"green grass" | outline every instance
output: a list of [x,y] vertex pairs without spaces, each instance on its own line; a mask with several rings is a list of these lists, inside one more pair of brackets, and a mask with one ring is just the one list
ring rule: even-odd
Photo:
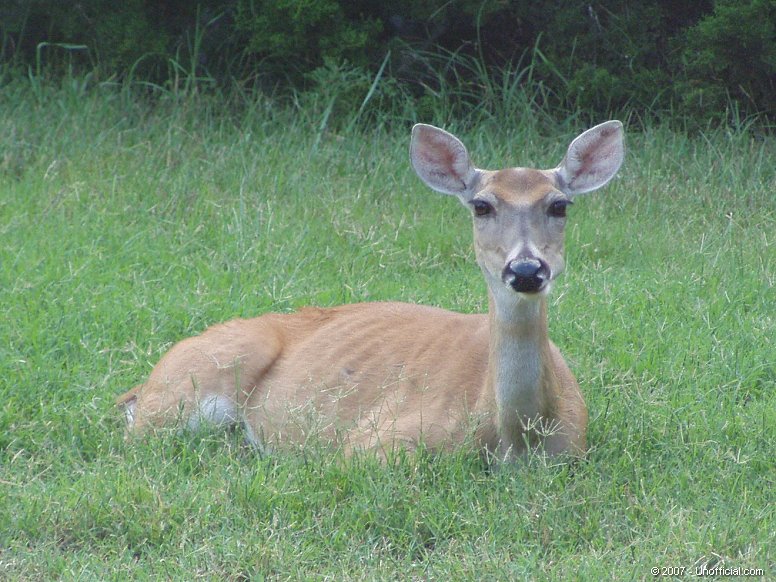
[[[0,97],[0,577],[7,579],[400,579],[647,579],[652,567],[722,563],[774,573],[776,538],[774,492],[776,427],[775,312],[776,141],[721,131],[692,138],[657,127],[628,137],[628,156],[619,178],[604,191],[579,200],[570,213],[567,235],[568,268],[552,299],[550,330],[579,379],[591,413],[589,459],[571,468],[536,459],[491,473],[474,452],[399,455],[385,466],[363,456],[347,462],[322,447],[263,459],[244,446],[240,432],[126,444],[112,398],[143,379],[170,344],[222,320],[305,306],[388,299],[433,304],[466,312],[486,309],[485,288],[473,258],[469,219],[456,201],[430,192],[413,174],[407,159],[409,125],[322,133],[316,112],[288,110],[263,100],[239,112],[204,99],[146,105],[117,90],[56,89],[7,85]],[[555,165],[579,127],[549,131],[517,116],[508,122],[485,124],[460,133],[479,166]]]

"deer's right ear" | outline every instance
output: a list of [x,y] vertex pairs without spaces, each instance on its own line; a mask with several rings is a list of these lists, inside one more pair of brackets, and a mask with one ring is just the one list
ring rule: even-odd
[[467,150],[461,141],[451,134],[434,126],[422,124],[417,124],[413,127],[410,148],[410,159],[413,167],[419,177],[431,188],[441,193],[465,197],[471,192],[477,179],[478,172],[471,163]]
[[619,169],[624,159],[624,143],[623,126],[620,121],[611,120],[598,125],[586,131],[573,140],[564,159],[555,171],[557,177],[560,183],[560,189],[570,196],[581,194],[600,188],[612,179]]

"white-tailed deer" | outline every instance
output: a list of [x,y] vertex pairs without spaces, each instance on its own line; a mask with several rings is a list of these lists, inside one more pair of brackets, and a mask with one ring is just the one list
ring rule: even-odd
[[195,430],[202,422],[244,425],[249,439],[261,448],[303,443],[311,435],[338,443],[346,451],[416,446],[420,441],[433,450],[472,440],[478,447],[508,460],[534,447],[549,453],[582,454],[586,448],[587,409],[576,381],[556,346],[548,338],[547,295],[554,280],[564,269],[564,228],[567,207],[575,196],[604,186],[618,171],[624,156],[622,123],[610,120],[583,133],[572,142],[562,163],[553,170],[518,168],[490,171],[475,169],[464,146],[455,136],[427,124],[413,127],[409,158],[417,174],[430,188],[456,197],[472,212],[475,253],[489,290],[489,314],[459,314],[432,307],[400,303],[364,303],[324,309],[306,308],[294,314],[270,314],[213,326],[200,335],[177,343],[156,365],[147,381],[116,399],[125,410],[129,434],[176,422]]

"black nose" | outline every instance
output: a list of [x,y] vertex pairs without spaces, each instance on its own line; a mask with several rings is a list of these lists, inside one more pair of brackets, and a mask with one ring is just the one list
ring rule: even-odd
[[525,293],[534,293],[539,291],[547,280],[549,272],[548,266],[541,260],[533,258],[522,258],[510,262],[504,270],[503,277],[504,282],[510,285],[515,291]]

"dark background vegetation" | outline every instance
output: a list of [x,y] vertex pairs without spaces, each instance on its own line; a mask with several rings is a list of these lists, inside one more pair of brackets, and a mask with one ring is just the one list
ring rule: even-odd
[[6,78],[11,71],[40,75],[89,74],[95,82],[129,82],[152,89],[213,88],[257,89],[276,96],[293,96],[324,89],[335,80],[353,85],[352,101],[339,104],[344,114],[363,104],[366,92],[373,98],[369,107],[383,107],[398,96],[411,99],[422,117],[424,101],[437,99],[441,90],[457,89],[461,109],[475,107],[495,87],[529,85],[540,109],[600,116],[625,112],[632,119],[667,118],[697,125],[756,119],[769,125],[776,117],[776,0],[700,0],[691,2],[624,0],[384,0],[126,0],[120,3],[109,0],[0,0],[0,50]]

